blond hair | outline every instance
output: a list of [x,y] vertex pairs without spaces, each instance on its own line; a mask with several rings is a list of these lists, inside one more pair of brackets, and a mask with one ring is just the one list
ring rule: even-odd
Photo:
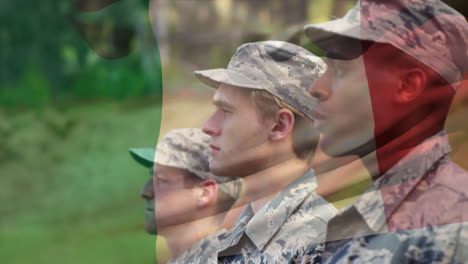
[[318,143],[319,135],[313,126],[313,120],[289,104],[281,100],[267,91],[263,90],[252,90],[250,94],[253,102],[262,119],[264,120],[272,117],[281,109],[286,109],[291,111],[294,115],[294,124],[292,133],[293,141],[293,149],[297,157],[301,159],[306,159],[310,161],[313,157]]

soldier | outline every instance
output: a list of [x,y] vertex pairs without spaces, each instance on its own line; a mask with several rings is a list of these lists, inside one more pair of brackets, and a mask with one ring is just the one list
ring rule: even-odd
[[146,208],[145,212],[146,214],[145,231],[149,234],[156,235],[156,224],[154,210],[154,203],[153,180],[153,169],[155,148],[130,148],[129,151],[132,157],[141,165],[149,169],[149,178],[143,186],[139,196],[146,200]]
[[[170,258],[175,258],[199,240],[210,234],[223,229],[223,221],[227,212],[237,199],[241,188],[240,182],[232,178],[219,177],[210,173],[209,168],[210,151],[208,144],[210,138],[199,129],[189,128],[172,130],[158,143],[154,155],[153,178],[156,224],[158,234],[157,245],[162,245],[159,238],[163,237],[170,252]],[[164,262],[168,260],[163,251],[157,248],[157,255],[158,263]],[[137,157],[143,156],[146,165],[151,154],[147,151]]]
[[314,153],[318,138],[303,137],[311,132],[310,107],[314,104],[314,100],[306,91],[314,79],[324,72],[326,67],[322,60],[301,47],[286,42],[272,41],[242,44],[232,57],[227,69],[219,69],[196,71],[195,76],[203,82],[217,89],[213,98],[216,110],[204,124],[202,130],[211,136],[211,153],[213,158],[210,164],[211,171],[217,175],[242,177],[245,185],[242,201],[248,203],[235,225],[229,232],[205,239],[189,250],[184,259],[179,259],[180,263],[274,263],[287,263],[296,259],[301,259],[303,252],[311,241],[319,240],[328,220],[336,210],[314,193],[316,187],[314,171],[308,168],[310,159]]
[[[371,175],[373,181],[368,189],[331,219],[328,225],[325,245],[310,245],[306,262],[316,262],[323,258],[324,263],[417,263],[466,263],[468,256],[466,251],[468,238],[467,217],[468,173],[452,162],[449,157],[450,148],[443,128],[451,101],[468,68],[467,44],[468,36],[468,25],[464,17],[441,1],[433,0],[400,0],[378,1],[362,0],[342,18],[305,27],[306,34],[313,42],[326,51],[328,70],[311,88],[310,92],[318,101],[314,108],[315,126],[323,134],[320,144],[324,152],[334,157],[358,155]],[[360,193],[353,192],[349,197]],[[350,176],[343,173],[342,178]]]

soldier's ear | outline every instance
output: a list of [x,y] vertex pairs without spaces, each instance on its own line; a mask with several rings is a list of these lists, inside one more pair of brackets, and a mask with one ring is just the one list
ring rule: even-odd
[[274,125],[270,131],[270,139],[274,141],[277,141],[282,140],[287,137],[291,134],[294,126],[294,114],[290,110],[282,108],[283,109],[278,110],[274,118]]
[[201,182],[201,184],[197,187],[198,191],[197,196],[197,206],[200,208],[204,208],[216,202],[216,197],[218,190],[218,186],[215,180],[211,179],[208,179]]
[[398,90],[395,97],[396,102],[404,104],[406,103],[410,103],[419,97],[423,92],[426,86],[428,81],[428,77],[425,71],[417,67],[413,67],[413,68],[401,70]]

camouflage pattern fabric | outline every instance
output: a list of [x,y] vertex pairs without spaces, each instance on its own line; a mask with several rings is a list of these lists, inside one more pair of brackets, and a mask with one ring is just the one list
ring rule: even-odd
[[185,259],[178,259],[179,263],[289,263],[301,260],[308,247],[311,243],[323,242],[327,222],[336,212],[335,208],[315,193],[316,184],[314,170],[309,170],[285,188],[254,215],[252,207],[247,205],[233,228],[227,232],[219,235],[215,238],[211,237],[200,242],[204,247],[197,250],[192,250],[190,256],[185,255]]
[[356,39],[390,44],[408,54],[437,72],[457,90],[468,69],[468,24],[463,16],[455,10],[439,0],[391,0],[385,1],[361,0],[342,18],[322,23],[305,26],[305,33],[313,42],[317,43],[330,41],[333,36],[344,36]]
[[211,157],[209,145],[210,137],[197,128],[185,128],[173,130],[166,134],[162,140],[157,145],[154,157],[155,163],[165,166],[188,170],[202,179],[214,179],[218,184],[219,189],[235,199],[239,197],[242,187],[242,183],[241,179],[235,179],[228,177],[222,177],[216,176],[210,172],[209,163]]
[[184,263],[199,264],[213,264],[218,263],[217,257],[219,252],[229,248],[232,244],[237,243],[240,238],[245,231],[247,223],[251,220],[254,215],[254,213],[250,203],[246,205],[246,206],[236,222],[235,226],[229,231],[224,230],[226,229],[221,230],[216,233],[206,237],[195,244],[188,250],[174,261],[171,261],[167,264],[173,264],[175,263],[180,264]]
[[199,71],[195,71],[194,74],[197,78],[206,84],[217,89],[221,83],[242,88],[251,89],[265,90],[275,96],[279,99],[287,103],[307,116],[311,117],[310,110],[317,101],[307,92],[313,81],[323,74],[326,70],[326,64],[319,58],[303,48],[290,43],[279,41],[265,41],[244,44],[239,47],[231,59],[226,69],[215,69]]
[[178,259],[168,261],[168,264],[184,264],[188,263],[193,264],[208,264],[212,263],[213,264],[217,263],[217,259],[210,259],[209,257],[217,254],[218,250],[222,247],[221,242],[219,238],[222,234],[226,233],[228,231],[226,229],[222,229],[208,236],[201,240],[196,243],[189,249],[177,258]]
[[197,264],[213,264],[218,263],[218,253],[226,249],[231,245],[237,242],[245,231],[247,223],[251,220],[254,215],[254,213],[250,203],[246,205],[246,206],[236,222],[235,226],[231,230],[227,231],[224,229],[217,232],[199,241],[183,254],[175,260],[168,263],[169,264],[177,263],[178,264],[186,263]]
[[304,263],[312,263],[311,259],[323,258],[324,263],[443,263],[466,263],[468,259],[468,227],[467,223],[468,217],[468,173],[451,161],[448,155],[451,149],[445,132],[440,132],[415,148],[396,165],[372,184],[368,191],[352,204],[342,210],[329,221],[324,249],[311,244]]

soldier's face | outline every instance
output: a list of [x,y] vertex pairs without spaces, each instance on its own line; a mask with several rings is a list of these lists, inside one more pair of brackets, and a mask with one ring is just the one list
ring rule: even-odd
[[312,96],[316,97],[319,101],[315,109],[317,119],[314,124],[322,134],[321,146],[326,153],[332,156],[339,156],[353,154],[361,155],[376,150],[375,138],[383,136],[406,114],[397,101],[398,89],[400,80],[399,75],[399,66],[386,60],[391,51],[386,45],[372,45],[365,49],[364,54],[352,59],[325,59],[328,66],[327,72],[313,84],[310,91]]
[[262,162],[266,154],[264,150],[268,142],[268,128],[259,115],[247,89],[239,88],[226,85],[221,85],[216,91],[213,99],[216,109],[210,117],[203,125],[202,131],[211,136],[211,142],[210,147],[212,151],[212,160],[210,163],[210,170],[215,174],[221,176],[230,176],[243,177],[261,170]]
[[324,75],[312,84],[310,91],[311,95],[317,98],[318,102],[315,108],[315,126],[322,134],[320,145],[326,154],[333,156],[338,156],[350,154],[356,149],[367,144],[372,141],[374,134],[374,123],[371,102],[363,59],[362,56],[352,60],[338,60],[326,58],[328,69]]
[[176,168],[160,165],[155,163],[153,167],[153,180],[155,203],[155,212],[157,229],[159,234],[164,234],[165,228],[176,225],[187,223],[194,220],[193,216],[197,209],[196,196],[192,188],[187,188],[184,183],[185,177],[184,170]]
[[152,234],[156,234],[156,224],[154,208],[155,208],[154,201],[153,181],[152,174],[152,170],[150,171],[151,175],[150,177],[144,185],[140,193],[141,197],[146,200],[146,211],[145,209],[146,216],[145,229],[147,233]]

